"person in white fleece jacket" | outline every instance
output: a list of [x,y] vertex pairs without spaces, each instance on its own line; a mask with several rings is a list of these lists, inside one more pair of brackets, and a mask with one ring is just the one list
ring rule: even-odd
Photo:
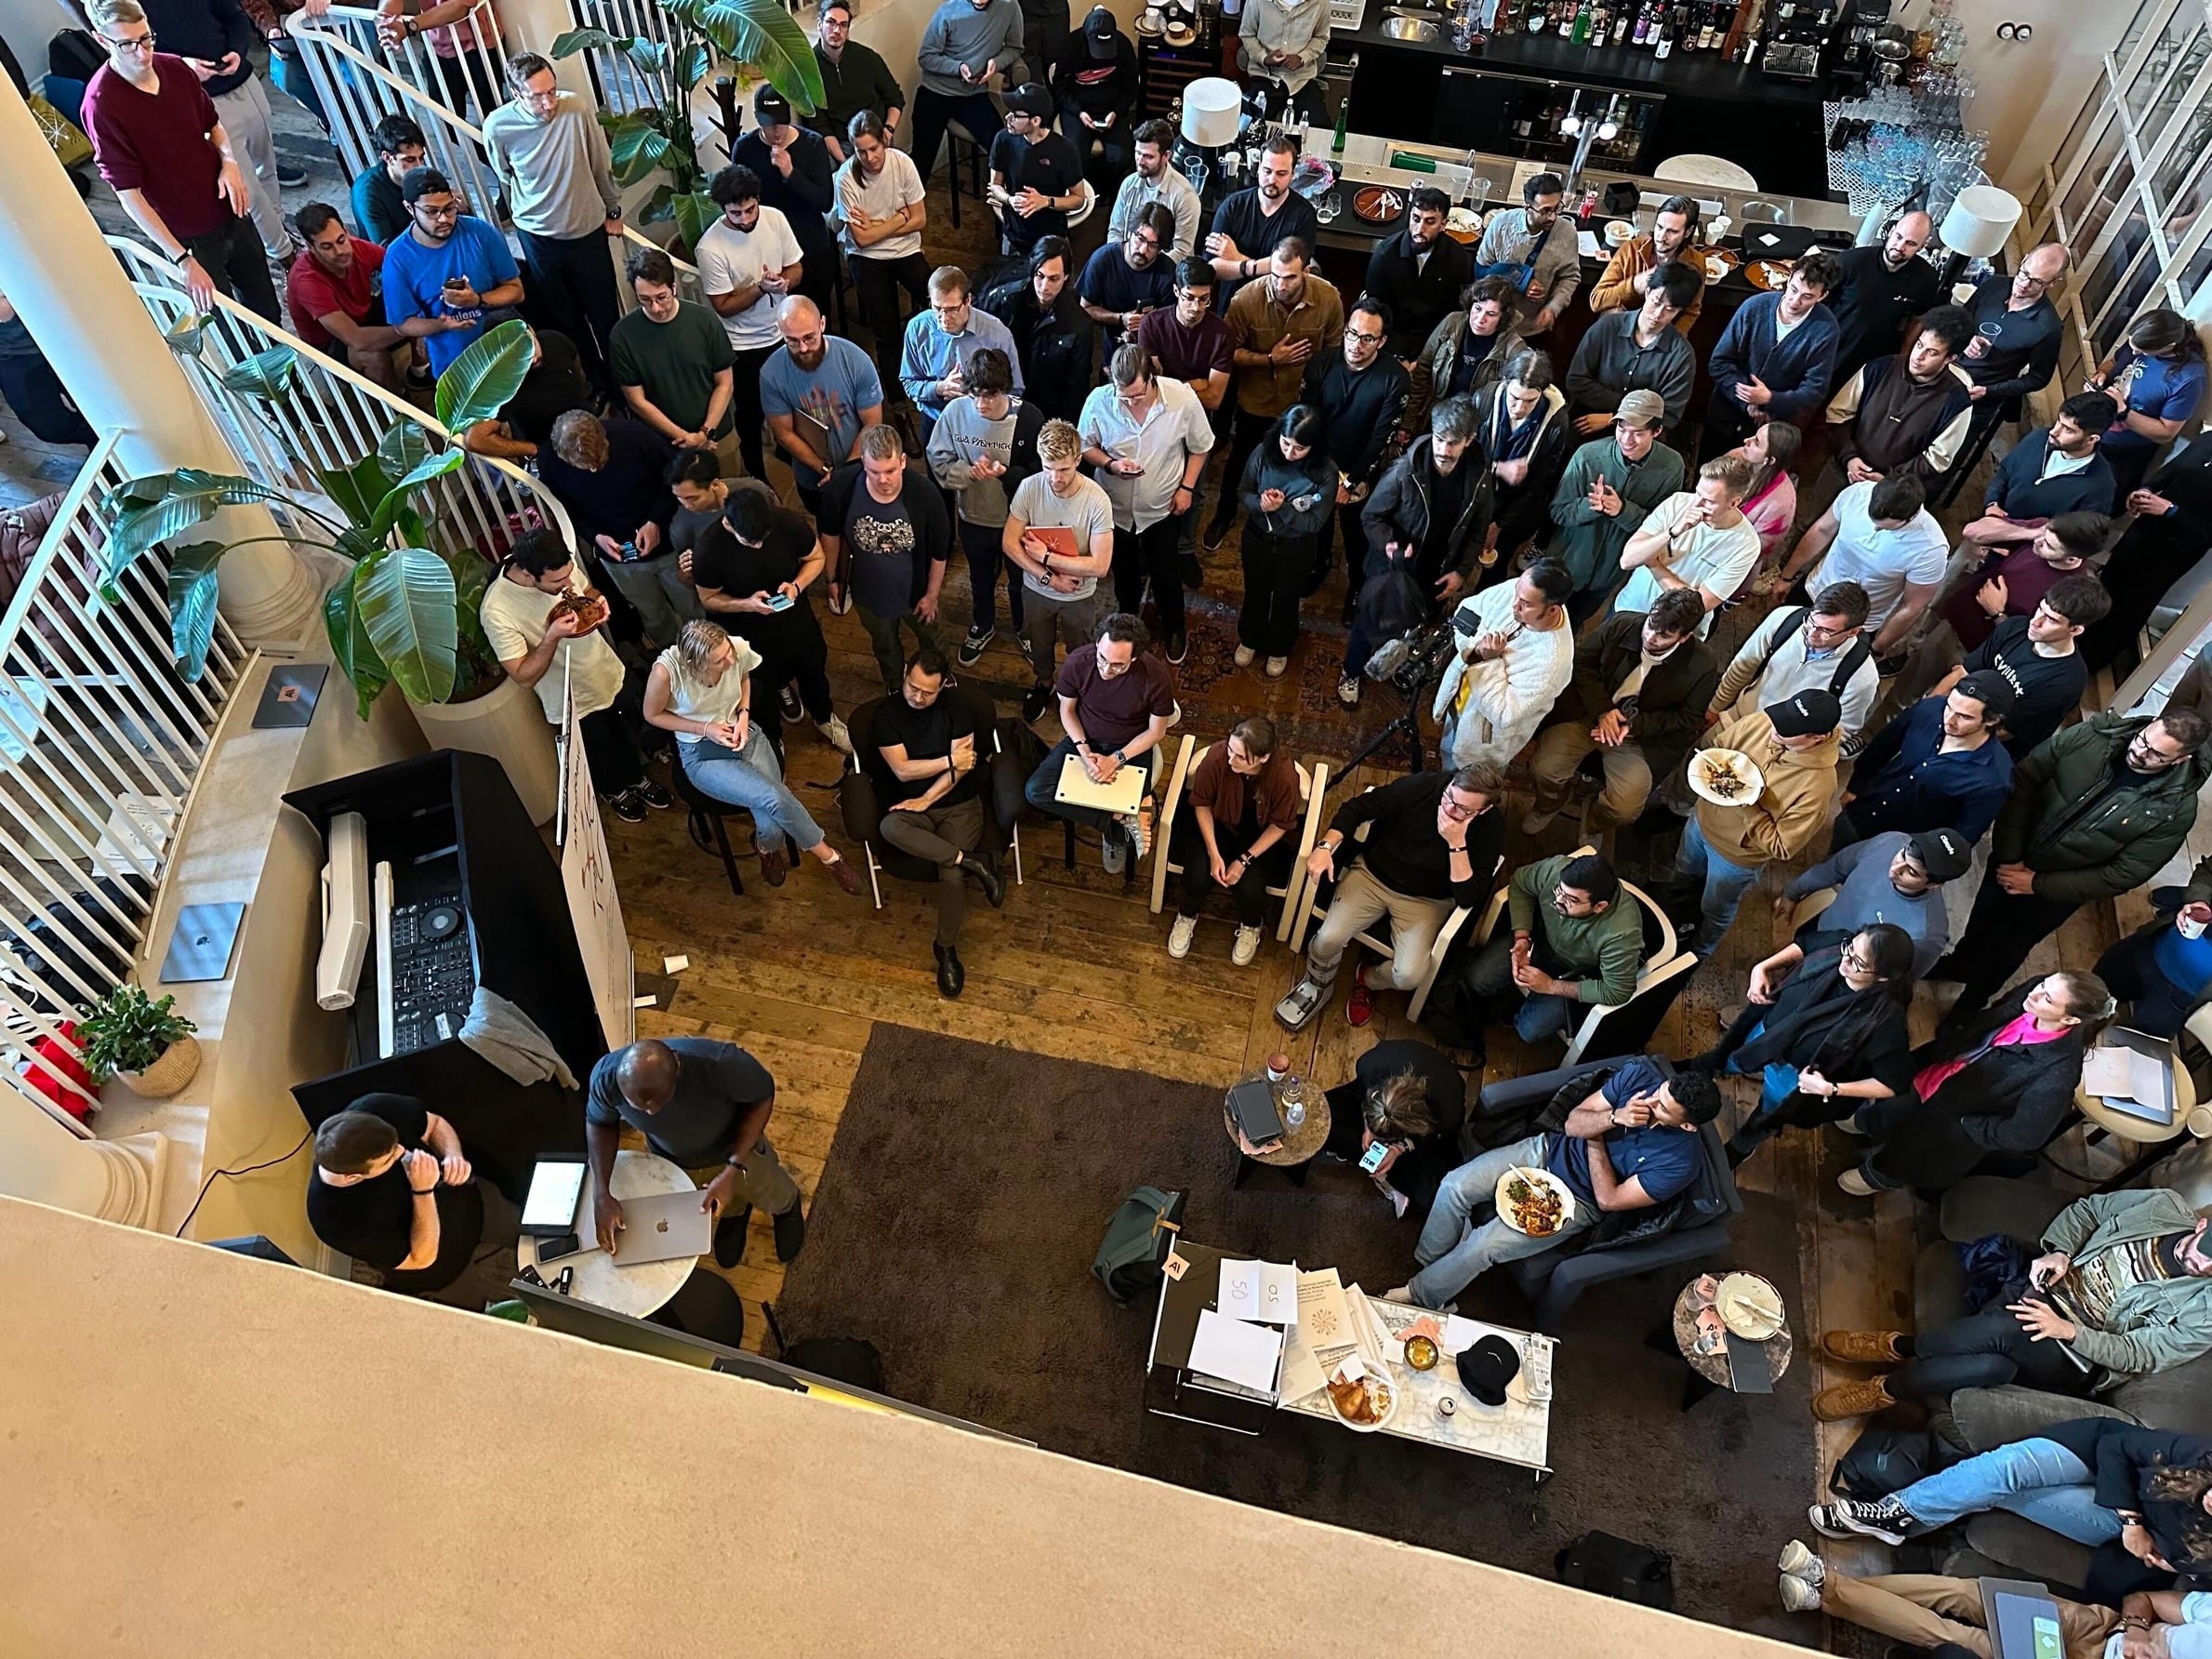
[[1497,584],[1464,600],[1451,619],[1456,651],[1440,683],[1432,712],[1442,725],[1440,763],[1449,768],[1485,763],[1504,767],[1533,737],[1573,674],[1574,635],[1563,608],[1575,585],[1565,566],[1546,558],[1534,563],[1511,584]]

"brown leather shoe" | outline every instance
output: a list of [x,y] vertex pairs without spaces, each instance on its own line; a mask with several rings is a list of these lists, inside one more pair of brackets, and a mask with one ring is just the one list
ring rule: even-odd
[[1898,1346],[1901,1334],[1893,1332],[1831,1330],[1821,1337],[1821,1350],[1829,1359],[1847,1363],[1864,1364],[1898,1364],[1904,1359]]
[[841,889],[849,896],[857,896],[860,890],[860,880],[848,860],[841,856],[825,867]]
[[780,848],[763,848],[760,855],[762,877],[770,887],[779,887],[784,883],[788,869],[788,859]]
[[1882,1378],[1871,1378],[1835,1386],[1821,1390],[1814,1398],[1810,1410],[1817,1421],[1832,1422],[1873,1414],[1895,1403]]

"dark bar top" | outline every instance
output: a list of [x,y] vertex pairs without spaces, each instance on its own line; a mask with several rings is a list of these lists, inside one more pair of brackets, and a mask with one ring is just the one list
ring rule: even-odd
[[1676,52],[1662,61],[1649,51],[1624,46],[1580,46],[1554,33],[1534,34],[1522,31],[1494,34],[1473,53],[1461,53],[1445,29],[1433,43],[1400,41],[1383,33],[1381,25],[1392,16],[1388,0],[1369,0],[1365,21],[1358,32],[1331,31],[1331,46],[1431,55],[1468,68],[1651,93],[1768,105],[1819,106],[1822,97],[1817,83],[1769,76],[1761,68],[1729,62],[1720,52]]

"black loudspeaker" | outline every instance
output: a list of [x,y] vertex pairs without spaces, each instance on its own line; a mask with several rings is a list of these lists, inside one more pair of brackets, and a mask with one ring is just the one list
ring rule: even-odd
[[1667,1611],[1674,1607],[1675,1594],[1671,1557],[1661,1551],[1595,1530],[1563,1546],[1555,1560],[1558,1579],[1570,1586]]

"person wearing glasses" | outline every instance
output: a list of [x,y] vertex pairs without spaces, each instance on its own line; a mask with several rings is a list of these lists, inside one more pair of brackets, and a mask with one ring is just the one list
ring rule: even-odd
[[851,0],[827,0],[820,9],[815,53],[823,86],[823,100],[814,113],[803,118],[802,126],[821,137],[834,164],[841,165],[850,153],[848,131],[852,120],[865,113],[880,123],[886,142],[894,135],[907,100],[904,89],[881,55],[851,37],[853,16]]
[[[1595,853],[1554,856],[1520,867],[1506,884],[1510,931],[1495,937],[1468,962],[1456,988],[1464,1000],[1455,1013],[1472,1049],[1484,1051],[1484,1028],[1493,1021],[1510,1021],[1523,1042],[1533,1043],[1567,1034],[1590,1006],[1623,1006],[1633,997],[1643,953],[1644,909],[1633,894],[1624,893],[1612,865]],[[1434,1015],[1427,1023],[1443,1031]]]
[[946,264],[934,271],[928,284],[929,306],[907,322],[899,370],[900,383],[920,412],[924,443],[948,401],[966,392],[965,369],[969,359],[979,350],[994,349],[1005,353],[1013,369],[1013,392],[1022,392],[1024,384],[1016,340],[1006,325],[974,304],[972,284],[965,271]]
[[1360,525],[1361,512],[1394,450],[1411,394],[1411,378],[1395,352],[1384,349],[1394,334],[1393,313],[1386,301],[1365,293],[1348,312],[1341,352],[1315,357],[1305,371],[1300,402],[1318,411],[1324,423],[1323,442],[1336,471],[1331,482],[1332,508],[1321,523],[1314,563],[1303,592],[1316,592],[1327,577],[1332,562],[1334,529],[1344,533],[1348,574],[1344,608],[1347,620],[1355,605],[1364,569],[1365,537]]
[[1522,329],[1530,337],[1545,333],[1564,313],[1581,284],[1581,264],[1575,223],[1562,214],[1565,186],[1560,175],[1546,171],[1533,175],[1523,184],[1524,206],[1491,215],[1474,256],[1477,275],[1503,275],[1528,302],[1523,311],[1533,311]]
[[1067,215],[1082,205],[1083,166],[1074,144],[1053,126],[1054,101],[1044,86],[1032,81],[1006,93],[1003,129],[993,138],[989,147],[990,201],[997,210],[1008,250],[1018,258],[1044,235],[1065,235],[1068,228]]
[[424,344],[432,375],[440,374],[494,323],[509,319],[523,301],[525,285],[502,235],[488,222],[461,211],[458,198],[443,173],[426,166],[410,174],[403,186],[403,200],[413,221],[409,232],[388,247],[384,274],[387,320]]
[[2011,278],[1994,272],[1982,280],[1967,305],[1976,330],[1960,361],[1973,385],[1976,413],[1966,451],[1971,455],[1997,422],[2014,418],[2023,398],[2047,385],[2056,372],[2064,325],[2053,297],[2067,271],[2070,257],[2063,246],[2045,243],[2027,254]]
[[1725,669],[1703,723],[1708,729],[1741,708],[1759,708],[1811,687],[1824,689],[1838,698],[1846,756],[1856,755],[1881,686],[1865,628],[1869,602],[1865,591],[1854,582],[1841,581],[1821,586],[1808,605],[1777,607],[1756,628]]
[[246,219],[252,199],[228,131],[199,72],[184,58],[155,51],[155,35],[137,0],[95,0],[87,14],[109,57],[91,78],[82,103],[82,126],[92,142],[98,167],[135,223],[161,253],[179,266],[194,306],[205,312],[219,292],[231,296],[273,323],[282,320],[277,297],[261,243]]
[[[1125,343],[1111,354],[1107,382],[1090,393],[1079,423],[1084,458],[1114,504],[1114,577],[1117,603],[1122,611],[1136,614],[1149,581],[1170,664],[1181,664],[1186,653],[1185,621],[1176,550],[1182,524],[1194,506],[1197,485],[1215,440],[1206,411],[1187,385],[1158,374],[1139,346]],[[1165,219],[1167,210],[1155,206],[1151,211]]]
[[[1121,874],[1132,853],[1140,860],[1149,849],[1152,817],[1150,789],[1162,757],[1160,747],[1176,717],[1174,678],[1166,662],[1146,651],[1147,633],[1137,617],[1118,611],[1102,619],[1094,642],[1070,650],[1053,684],[1064,735],[1028,778],[1024,790],[1028,803],[1040,812],[1098,829],[1101,834],[1103,865],[1107,874]],[[1060,801],[1056,792],[1067,759],[1073,756],[1095,784],[1109,784],[1125,766],[1137,766],[1146,774],[1146,793],[1138,811],[1118,813]]]
[[1173,211],[1161,203],[1152,203],[1138,210],[1120,242],[1102,244],[1086,261],[1076,289],[1085,314],[1112,346],[1134,342],[1144,316],[1174,304],[1175,269],[1171,254],[1174,232]]

